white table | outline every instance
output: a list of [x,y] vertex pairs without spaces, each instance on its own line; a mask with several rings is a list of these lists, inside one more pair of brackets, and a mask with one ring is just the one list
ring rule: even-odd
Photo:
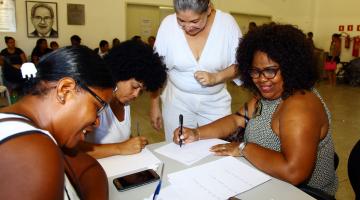
[[[313,198],[292,185],[283,181],[274,178],[250,190],[240,194],[236,196],[242,200],[307,200],[315,200]],[[109,184],[109,200],[142,200],[149,197],[154,191],[156,187],[158,182],[153,183],[142,186],[137,188],[122,192],[117,191],[117,190],[113,184],[114,177],[110,177],[108,180]],[[221,158],[217,156],[209,156],[205,158],[191,166],[187,166],[169,158],[155,152],[153,150],[165,144],[167,144],[164,142],[158,143],[147,146],[157,157],[165,163],[165,167],[163,177],[163,181],[162,188],[170,184],[167,179],[167,174],[188,168],[194,166],[215,160]],[[247,162],[244,158],[239,158],[240,161]]]

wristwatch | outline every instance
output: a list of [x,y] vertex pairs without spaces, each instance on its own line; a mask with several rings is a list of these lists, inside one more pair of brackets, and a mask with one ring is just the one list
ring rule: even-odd
[[245,156],[243,155],[243,151],[246,146],[247,143],[245,142],[241,142],[239,145],[240,158],[241,157]]

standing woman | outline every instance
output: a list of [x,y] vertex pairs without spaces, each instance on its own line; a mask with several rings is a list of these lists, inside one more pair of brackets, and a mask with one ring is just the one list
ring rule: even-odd
[[65,149],[73,149],[79,141],[84,140],[85,134],[99,124],[98,116],[110,100],[114,86],[110,73],[101,60],[93,51],[86,47],[66,47],[53,52],[45,56],[37,66],[38,70],[35,78],[31,78],[26,88],[25,96],[16,103],[0,110],[0,175],[1,179],[0,186],[0,199],[51,199],[55,200],[66,199],[108,199],[108,187],[105,173],[99,164],[91,157],[83,153],[71,155],[65,154]]
[[236,22],[232,16],[219,10],[215,10],[209,0],[174,0],[175,13],[166,17],[162,22],[158,32],[155,44],[155,49],[164,59],[168,69],[168,80],[165,88],[161,95],[162,105],[162,114],[159,106],[160,96],[160,92],[153,93],[152,97],[150,114],[152,126],[158,130],[162,127],[162,120],[164,120],[165,137],[167,141],[171,141],[173,132],[178,126],[178,117],[181,113],[184,117],[184,125],[191,127],[195,127],[198,125],[204,125],[231,113],[231,98],[227,90],[224,81],[235,77],[237,72],[235,65],[235,55],[237,46],[242,35],[240,30]]
[[[336,64],[340,63],[341,44],[340,34],[338,34],[334,33],[332,36],[332,40],[331,42],[329,55],[328,60],[332,62],[336,62]],[[327,70],[327,72],[330,84],[332,85],[336,85],[336,73],[335,75],[336,68],[333,70]]]

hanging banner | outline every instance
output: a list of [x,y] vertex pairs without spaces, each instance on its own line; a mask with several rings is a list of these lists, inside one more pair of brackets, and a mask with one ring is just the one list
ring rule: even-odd
[[15,10],[16,10],[15,4],[15,0],[0,0],[0,32],[16,32],[16,14]]

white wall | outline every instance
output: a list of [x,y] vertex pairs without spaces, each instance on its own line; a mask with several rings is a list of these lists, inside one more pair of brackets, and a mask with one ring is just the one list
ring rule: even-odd
[[[303,0],[299,1],[295,0],[212,0],[216,8],[228,12],[271,16],[273,21],[278,22],[295,24],[305,32],[313,31],[316,46],[328,50],[331,34],[338,31],[338,25],[342,24],[346,26],[350,24],[354,25],[355,31],[349,33],[351,36],[360,35],[360,32],[356,31],[356,25],[360,24],[360,11],[360,0],[346,0],[342,1],[334,0]],[[87,45],[92,48],[96,47],[101,39],[105,39],[110,42],[115,36],[124,41],[126,34],[126,12],[125,8],[127,3],[161,6],[172,6],[172,0],[103,0],[99,1],[75,0],[50,0],[58,3],[59,38],[55,39],[61,46],[70,44],[69,38],[74,34],[78,34],[82,39],[83,44]],[[4,36],[9,35],[15,38],[19,47],[29,54],[37,41],[33,38],[27,38],[26,33],[26,21],[25,0],[16,0],[17,29],[17,33],[0,33],[0,48],[5,48]],[[66,3],[85,4],[85,26],[67,25]],[[342,60],[352,59],[348,52],[342,51]],[[49,42],[54,39],[48,39]]]

